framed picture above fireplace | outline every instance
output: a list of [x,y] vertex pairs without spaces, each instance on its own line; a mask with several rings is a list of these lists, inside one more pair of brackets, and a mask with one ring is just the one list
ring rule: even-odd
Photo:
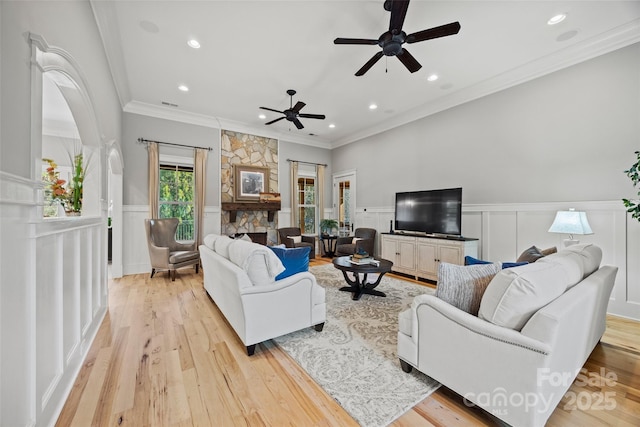
[[268,192],[269,174],[269,168],[265,167],[240,165],[234,165],[234,197],[235,201],[252,201],[259,202],[260,198],[260,193]]

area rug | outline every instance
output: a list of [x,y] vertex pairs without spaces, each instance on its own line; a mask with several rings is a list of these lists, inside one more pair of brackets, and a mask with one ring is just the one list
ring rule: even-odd
[[431,288],[384,276],[376,289],[387,294],[385,298],[364,294],[359,301],[352,301],[350,293],[339,291],[346,284],[341,272],[330,264],[312,267],[310,271],[316,276],[318,283],[326,289],[327,318],[323,331],[319,333],[309,328],[272,340],[288,354],[363,427],[386,426],[433,392],[440,386],[437,382],[414,369],[409,375],[401,370],[397,355],[398,314],[410,306],[414,296],[434,292]]

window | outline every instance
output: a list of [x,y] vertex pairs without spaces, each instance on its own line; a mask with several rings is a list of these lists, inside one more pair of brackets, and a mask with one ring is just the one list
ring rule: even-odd
[[316,198],[315,177],[298,177],[298,198],[299,220],[299,226],[303,234],[314,234],[316,230]]
[[176,240],[181,241],[190,241],[194,240],[194,174],[193,165],[177,164],[170,164],[162,161],[162,156],[159,171],[159,218],[171,218],[176,216],[180,221],[176,234]]

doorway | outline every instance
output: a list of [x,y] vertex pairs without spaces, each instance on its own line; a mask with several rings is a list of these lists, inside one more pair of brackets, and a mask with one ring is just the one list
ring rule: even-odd
[[353,232],[354,228],[355,211],[356,207],[356,171],[349,171],[333,175],[333,210],[337,213],[337,217],[340,236],[348,236]]

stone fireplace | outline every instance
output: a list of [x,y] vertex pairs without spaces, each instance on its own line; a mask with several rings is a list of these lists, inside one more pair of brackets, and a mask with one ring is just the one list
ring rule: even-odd
[[[238,233],[267,233],[267,244],[277,244],[277,215],[269,214],[268,210],[258,209],[252,209],[252,203],[242,203],[243,207],[232,212],[224,209],[226,203],[234,203],[234,165],[266,167],[269,171],[268,184],[268,192],[278,192],[278,143],[276,139],[223,130],[221,141],[221,200],[223,208],[221,214],[221,234],[234,235]],[[270,216],[274,218],[269,222]],[[230,220],[235,216],[235,221]]]

